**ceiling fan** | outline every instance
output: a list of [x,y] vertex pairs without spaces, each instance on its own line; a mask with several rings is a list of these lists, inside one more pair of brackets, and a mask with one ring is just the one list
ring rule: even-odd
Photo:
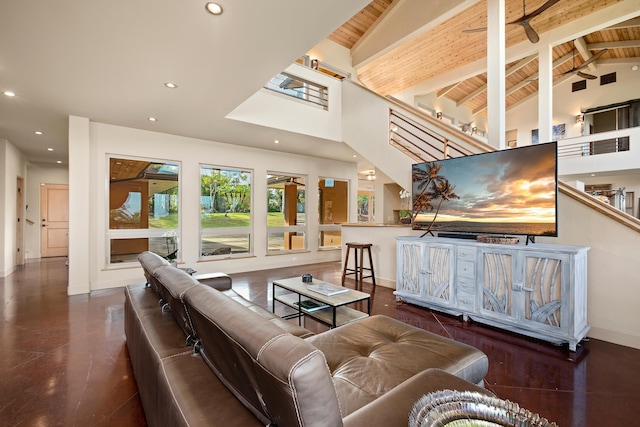
[[572,69],[562,74],[564,75],[575,74],[585,79],[591,79],[589,80],[597,79],[597,77],[593,75],[585,73],[581,71],[591,63],[599,59],[608,49],[604,48],[597,53],[593,55],[581,64],[576,67],[575,64],[575,40],[573,43],[573,62]]
[[[539,40],[539,36],[537,32],[530,25],[529,21],[543,12],[547,9],[559,2],[559,0],[549,0],[537,9],[529,14],[526,13],[526,7],[525,0],[523,0],[523,16],[516,20],[511,22],[507,23],[507,25],[518,25],[522,26],[524,30],[527,37],[531,43],[537,43]],[[467,30],[463,30],[463,32],[469,33],[482,31],[486,31],[486,27],[484,28],[480,28]]]

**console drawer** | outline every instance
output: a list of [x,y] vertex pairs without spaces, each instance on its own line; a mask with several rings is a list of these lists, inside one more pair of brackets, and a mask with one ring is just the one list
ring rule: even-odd
[[474,291],[475,286],[475,282],[474,278],[464,277],[458,277],[457,282],[457,289],[460,291],[465,292],[469,292],[473,293]]
[[457,266],[457,276],[460,278],[466,278],[475,279],[475,261],[462,260],[458,259]]
[[475,306],[475,294],[472,292],[468,292],[458,289],[457,294],[457,307],[464,309],[474,310]]
[[477,251],[476,253],[476,248],[467,246],[461,246],[457,248],[457,256],[458,260],[467,260],[474,261],[475,263]]

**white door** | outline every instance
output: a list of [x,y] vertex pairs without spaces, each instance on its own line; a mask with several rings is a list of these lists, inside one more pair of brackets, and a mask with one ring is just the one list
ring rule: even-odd
[[68,255],[68,228],[69,206],[68,185],[56,184],[45,184],[41,186],[40,208],[41,214],[41,257],[59,257]]

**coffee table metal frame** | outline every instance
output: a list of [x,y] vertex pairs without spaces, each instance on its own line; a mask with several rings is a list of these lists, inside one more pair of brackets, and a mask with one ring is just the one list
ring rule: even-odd
[[[327,296],[307,289],[308,285],[314,284],[322,281],[316,280],[306,283],[302,281],[301,276],[276,280],[272,281],[272,310],[275,314],[276,301],[298,311],[293,314],[282,316],[286,319],[298,317],[298,324],[302,326],[302,316],[309,316],[322,323],[333,328],[370,316],[370,294],[351,289],[347,292],[331,296]],[[304,310],[299,304],[305,299],[311,299],[329,307],[313,311]],[[346,306],[361,301],[367,301],[367,313]],[[290,293],[276,293],[277,288],[284,289]]]

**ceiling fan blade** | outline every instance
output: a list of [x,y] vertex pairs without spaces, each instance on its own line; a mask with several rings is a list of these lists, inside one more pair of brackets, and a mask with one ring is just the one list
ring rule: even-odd
[[510,22],[510,24],[520,24],[521,22],[528,21],[545,11],[547,9],[559,2],[559,0],[548,0],[547,2],[533,12],[523,16],[517,20]]
[[536,31],[532,28],[528,21],[523,21],[518,24],[523,27],[526,34],[530,42],[536,44],[539,40],[539,36]]
[[582,71],[577,71],[577,75],[583,78],[592,80],[597,79],[597,77],[593,75],[581,72]]
[[479,27],[481,28],[468,29],[461,31],[464,33],[471,33],[482,32],[487,31],[487,27]]
[[599,59],[608,49],[606,48],[601,50],[597,53],[593,55],[575,69],[577,70],[581,70],[587,67],[590,63],[595,61]]

